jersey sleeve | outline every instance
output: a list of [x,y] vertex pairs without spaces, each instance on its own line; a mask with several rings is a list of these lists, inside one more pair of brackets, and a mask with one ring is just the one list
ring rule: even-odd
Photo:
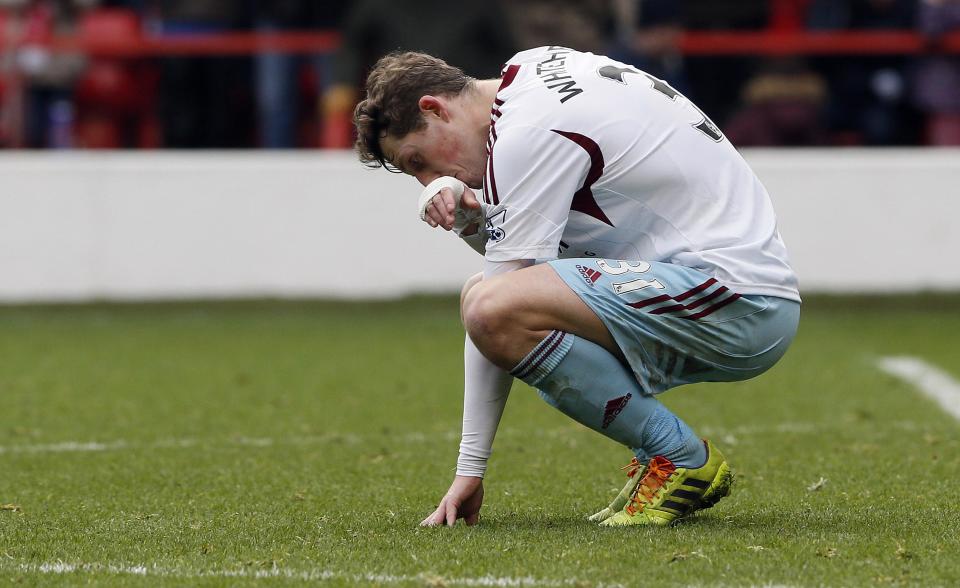
[[503,131],[493,144],[488,158],[484,189],[484,197],[490,207],[487,214],[486,227],[487,233],[486,260],[496,262],[524,259],[552,259],[557,257],[562,233],[566,225],[575,192],[583,185],[591,166],[590,157],[584,149],[558,132],[531,126],[518,125]]

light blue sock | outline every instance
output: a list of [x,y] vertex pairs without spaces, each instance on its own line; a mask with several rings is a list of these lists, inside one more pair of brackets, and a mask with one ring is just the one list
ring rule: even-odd
[[511,374],[538,389],[544,400],[578,422],[630,448],[642,462],[661,454],[679,467],[695,468],[704,465],[707,456],[704,444],[687,425],[654,397],[643,392],[633,375],[617,358],[601,347],[585,339],[560,331],[553,331],[512,370]]

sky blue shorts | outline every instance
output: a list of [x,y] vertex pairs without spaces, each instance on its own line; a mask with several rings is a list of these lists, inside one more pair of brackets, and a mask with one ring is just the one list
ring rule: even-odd
[[767,370],[782,357],[796,333],[800,314],[800,303],[779,297],[737,294],[714,278],[691,268],[659,262],[622,261],[594,258],[550,260],[550,265],[564,281],[601,319],[622,351],[638,381],[647,393],[656,394],[680,385],[706,381],[736,381],[751,378]]

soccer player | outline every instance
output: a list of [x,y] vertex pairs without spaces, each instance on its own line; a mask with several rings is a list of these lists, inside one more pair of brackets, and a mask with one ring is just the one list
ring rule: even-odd
[[520,52],[504,65],[501,79],[475,80],[443,61],[421,53],[395,53],[380,59],[367,78],[367,97],[356,107],[357,149],[363,163],[411,174],[426,187],[420,215],[430,226],[453,230],[485,255],[483,272],[466,283],[460,303],[466,332],[463,430],[455,479],[435,511],[420,523],[426,526],[477,522],[483,498],[482,478],[513,377],[536,388],[545,401],[586,426],[630,448],[635,457],[628,468],[628,482],[611,504],[589,518],[605,526],[669,524],[727,496],[734,476],[720,451],[664,406],[655,396],[670,388],[694,382],[744,380],[766,371],[784,354],[795,333],[801,308],[798,288],[767,192],[737,151],[703,112],[662,80],[608,58],[552,45]]

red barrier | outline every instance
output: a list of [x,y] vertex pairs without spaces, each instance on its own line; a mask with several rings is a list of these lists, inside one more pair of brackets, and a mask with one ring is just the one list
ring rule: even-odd
[[[340,46],[341,37],[338,32],[315,32],[257,33],[188,34],[163,36],[141,36],[133,38],[125,36],[96,38],[77,36],[55,36],[46,47],[56,52],[80,52],[96,57],[123,58],[204,55],[244,55],[265,52],[296,53],[331,53]],[[0,44],[4,44],[4,39],[0,38]]]
[[941,52],[960,53],[960,32],[953,33],[935,41],[913,32],[901,31],[839,32],[803,32],[793,33],[771,32],[724,32],[688,32],[682,35],[680,45],[682,52],[688,55],[830,55],[846,54],[851,55],[904,55]]

